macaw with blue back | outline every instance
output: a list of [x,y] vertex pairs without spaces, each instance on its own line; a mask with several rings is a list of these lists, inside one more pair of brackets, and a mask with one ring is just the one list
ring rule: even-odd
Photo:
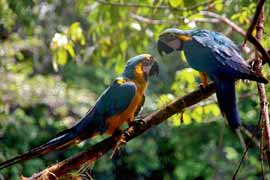
[[267,79],[253,71],[250,65],[245,62],[237,46],[228,38],[221,33],[208,31],[203,29],[195,30],[181,30],[174,28],[170,28],[161,33],[158,42],[158,50],[162,55],[162,52],[169,53],[183,50],[188,63],[194,69],[199,71],[203,87],[207,86],[207,75],[213,80],[216,86],[216,93],[218,104],[222,114],[228,122],[229,126],[233,129],[237,129],[240,127],[241,123],[237,107],[237,103],[235,91],[235,81],[239,79],[245,79],[255,81],[262,83],[268,83]]
[[159,73],[159,67],[153,56],[146,54],[142,54],[129,59],[122,75],[114,80],[112,84],[108,87],[98,99],[96,103],[76,125],[69,129],[62,131],[54,138],[46,143],[31,150],[23,154],[4,162],[0,163],[0,169],[10,166],[16,163],[19,163],[24,161],[50,152],[56,150],[61,150],[99,134],[107,133],[111,135],[117,131],[120,131],[121,126],[125,121],[129,125],[135,122],[134,118],[139,112],[144,103],[145,98],[144,96],[144,92],[147,86],[148,77]]

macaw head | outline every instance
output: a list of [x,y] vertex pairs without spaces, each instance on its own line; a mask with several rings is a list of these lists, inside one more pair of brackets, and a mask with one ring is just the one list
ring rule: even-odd
[[183,47],[183,43],[191,39],[190,31],[185,31],[175,28],[171,28],[167,29],[160,34],[159,39],[157,45],[158,50],[161,55],[164,51],[167,54],[172,52],[175,51],[181,51]]
[[159,67],[158,64],[152,55],[148,54],[140,54],[142,55],[138,55],[128,60],[124,71],[123,76],[133,80],[142,80],[147,81],[148,77],[154,75],[158,75],[159,71]]

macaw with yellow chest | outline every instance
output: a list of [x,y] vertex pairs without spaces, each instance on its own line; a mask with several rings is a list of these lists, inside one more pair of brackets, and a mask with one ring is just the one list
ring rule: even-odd
[[161,33],[158,42],[158,49],[161,54],[162,52],[169,53],[173,51],[179,51],[183,50],[189,65],[193,68],[199,71],[203,87],[207,86],[207,75],[213,80],[216,86],[216,93],[219,107],[223,115],[227,120],[230,127],[236,130],[241,124],[240,118],[238,112],[235,91],[235,81],[238,79],[246,79],[263,83],[267,83],[269,81],[252,70],[251,66],[246,63],[242,57],[238,48],[231,40],[222,34],[217,32],[213,32],[206,30],[181,30],[174,28],[170,28]]
[[143,54],[134,57],[129,60],[122,75],[114,80],[112,84],[108,87],[98,99],[96,103],[79,122],[79,123],[69,129],[62,131],[54,138],[46,143],[31,150],[26,153],[1,163],[0,164],[0,169],[7,167],[12,165],[50,152],[56,150],[64,149],[72,145],[99,134],[107,133],[111,135],[120,129],[121,125],[125,122],[130,125],[135,122],[134,118],[139,112],[144,103],[144,92],[147,85],[148,77],[154,75],[158,74],[159,70],[158,64],[152,56],[148,54]]

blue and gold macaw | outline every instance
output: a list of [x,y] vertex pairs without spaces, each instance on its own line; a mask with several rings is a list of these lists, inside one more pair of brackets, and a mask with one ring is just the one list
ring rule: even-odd
[[103,93],[98,99],[94,107],[88,111],[86,115],[82,118],[78,124],[69,129],[65,130],[60,133],[53,139],[44,144],[33,149],[26,153],[4,162],[0,163],[0,169],[4,168],[19,162],[48,153],[52,151],[66,148],[71,145],[76,144],[88,138],[90,138],[96,135],[105,133],[112,134],[120,129],[121,125],[125,122],[130,125],[134,122],[134,118],[139,112],[144,103],[144,91],[147,86],[148,77],[154,75],[158,74],[159,70],[158,64],[152,56],[148,54],[144,54],[133,57],[129,60],[122,75],[115,80]]
[[238,79],[247,79],[267,84],[268,80],[254,72],[251,67],[245,62],[240,53],[240,51],[234,43],[228,38],[222,34],[217,32],[213,32],[206,30],[189,30],[185,31],[174,28],[170,28],[161,33],[158,42],[158,50],[162,55],[162,52],[169,53],[176,50],[177,51],[183,50],[189,65],[193,68],[199,71],[203,87],[207,86],[207,75],[213,80],[216,86],[216,93],[219,107],[223,115],[228,122],[231,128],[236,129],[240,126],[241,122],[238,112],[235,91],[235,81]]

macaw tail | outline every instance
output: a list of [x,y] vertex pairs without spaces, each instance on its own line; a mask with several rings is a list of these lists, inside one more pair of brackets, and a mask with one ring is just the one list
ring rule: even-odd
[[270,81],[268,80],[264,77],[259,75],[254,72],[250,72],[249,74],[245,74],[243,77],[243,79],[246,79],[254,81],[261,83],[262,83],[266,84]]
[[38,156],[43,155],[55,150],[65,149],[71,145],[76,143],[76,140],[79,140],[78,137],[77,133],[74,132],[73,128],[66,130],[61,132],[53,139],[44,144],[33,149],[23,154],[13,158],[4,162],[0,163],[0,169],[2,169],[10,166],[14,164],[22,162],[26,160],[31,159]]
[[223,116],[226,118],[229,124],[229,125],[232,129],[236,129],[241,125],[241,121],[239,116],[237,108],[237,104],[235,90],[235,81],[230,79],[222,79],[216,80],[218,79],[213,78],[216,85],[216,93],[219,107]]

